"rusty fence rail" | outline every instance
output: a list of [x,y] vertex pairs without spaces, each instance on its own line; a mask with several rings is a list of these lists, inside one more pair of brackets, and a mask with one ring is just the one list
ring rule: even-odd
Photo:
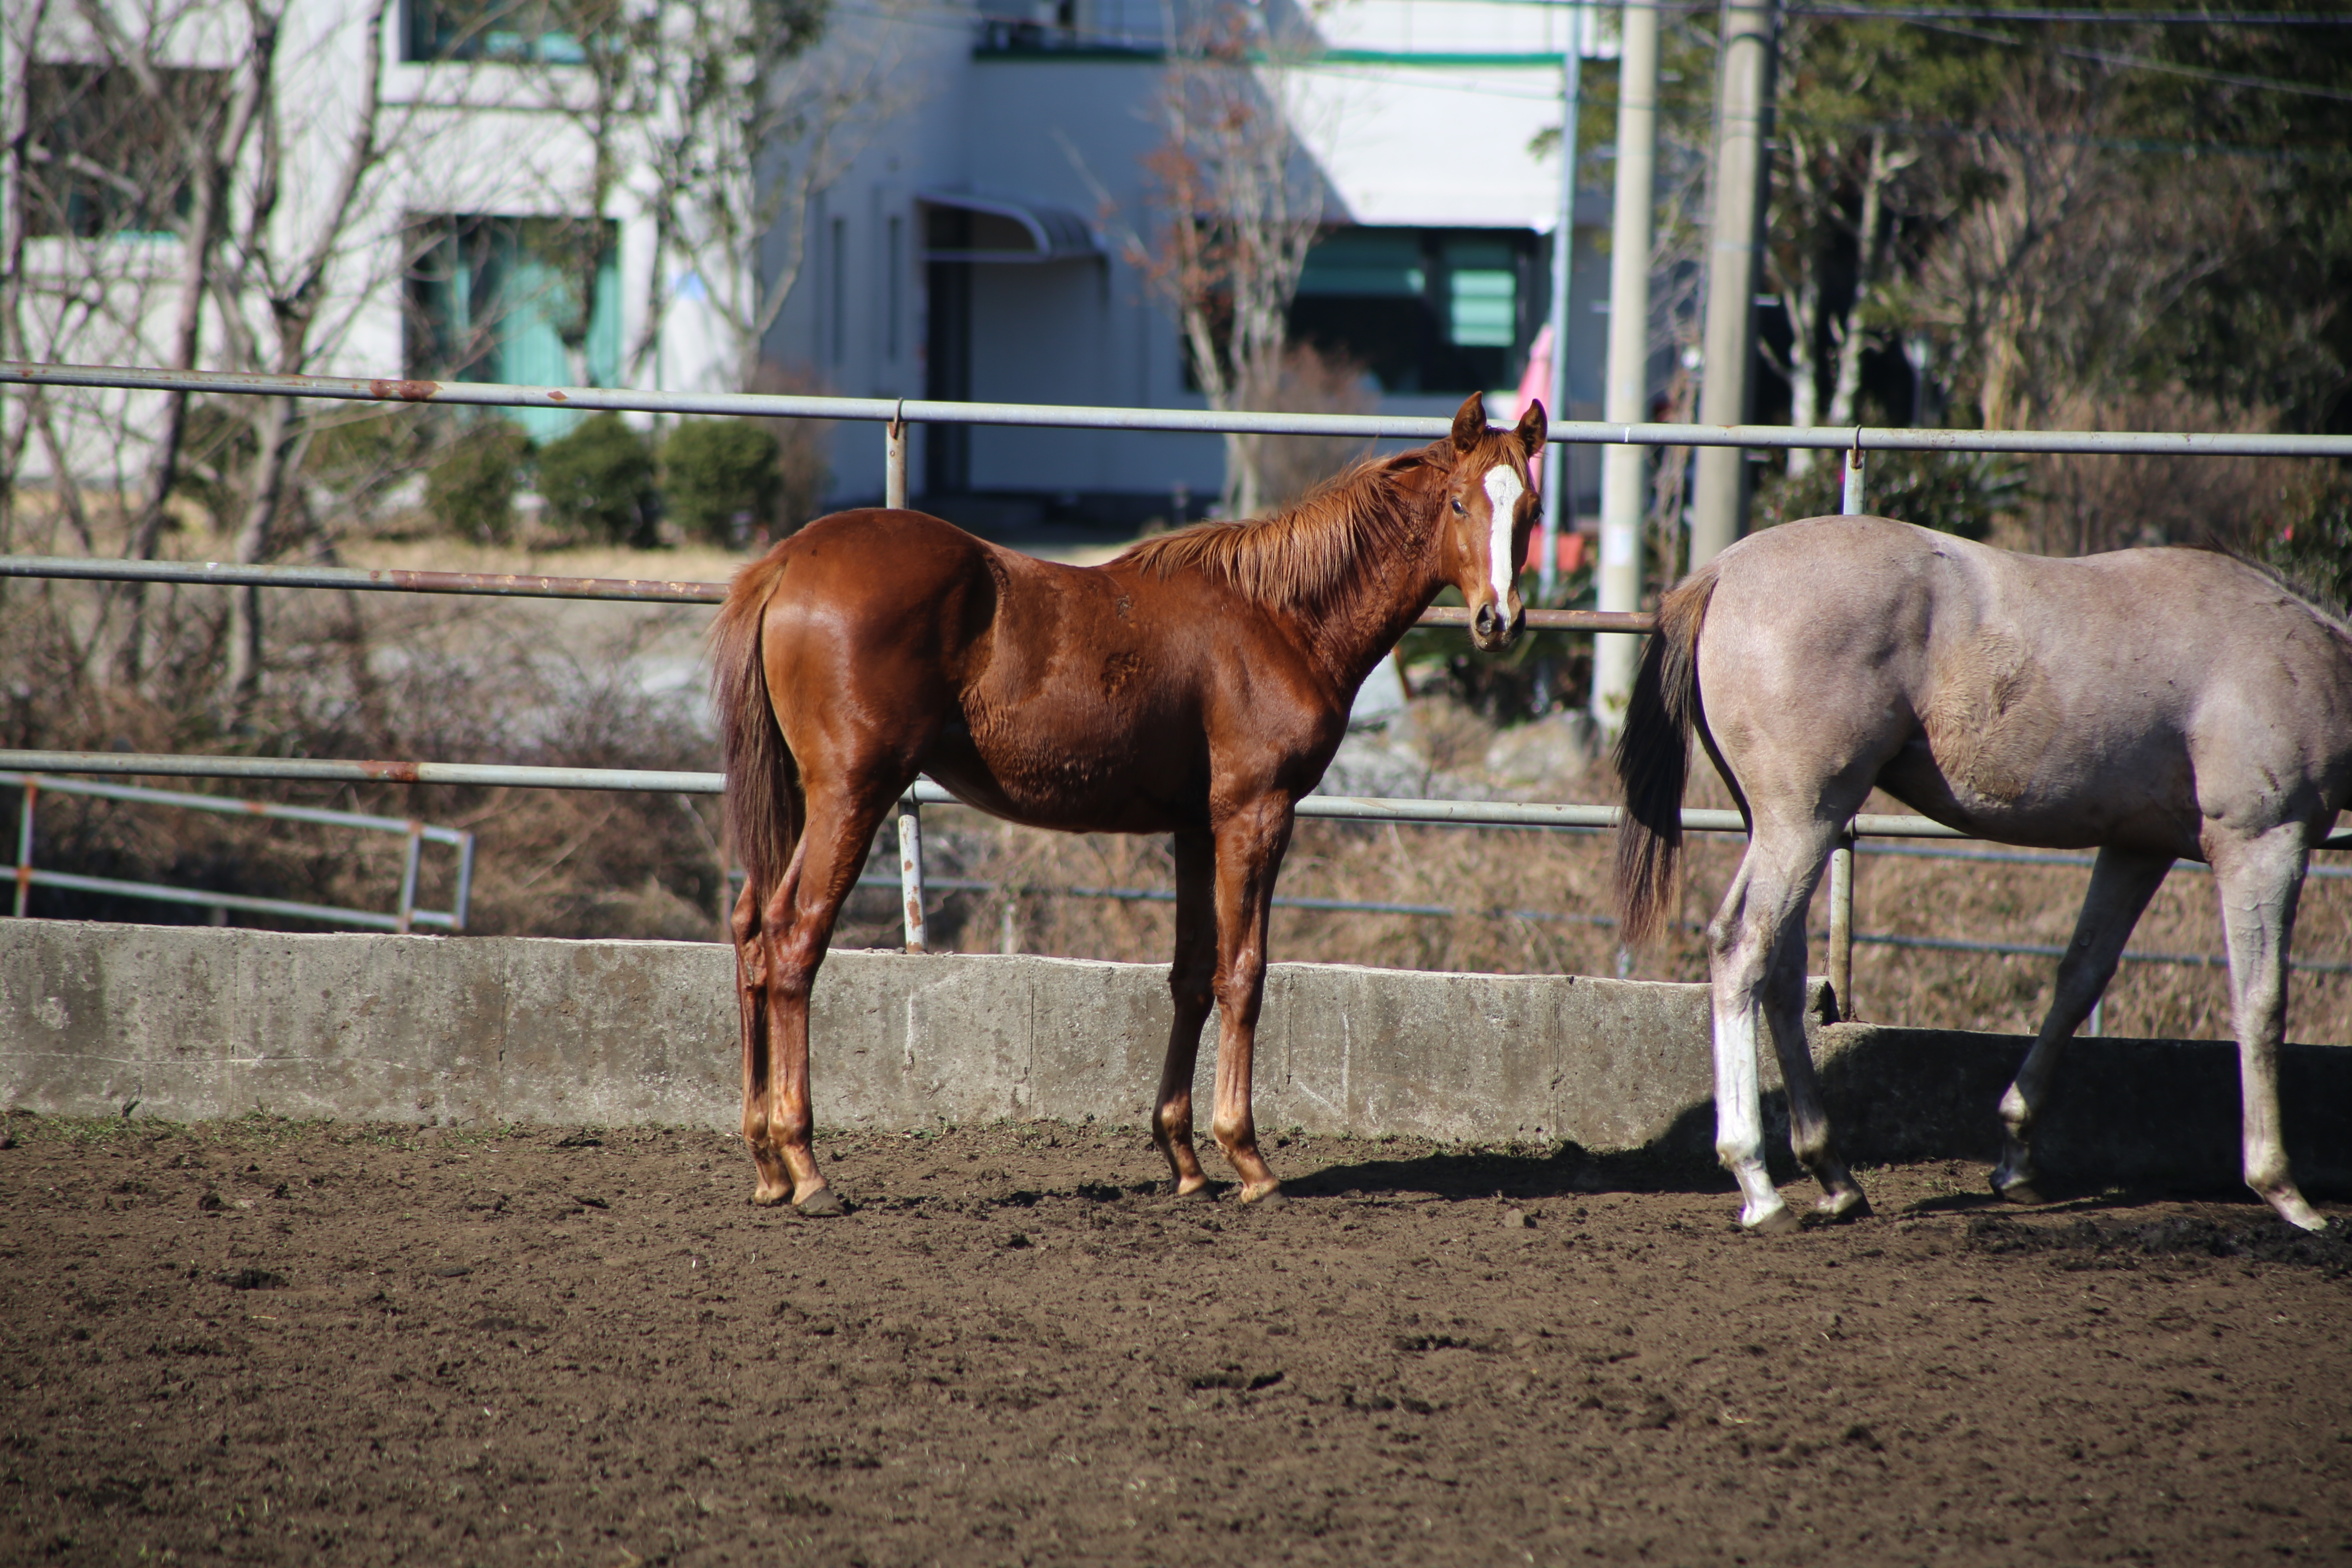
[[[716,605],[725,600],[728,584],[705,581],[572,577],[520,574],[465,573],[385,568],[290,566],[202,562],[134,561],[101,557],[0,555],[0,577],[131,582],[216,586],[242,586],[646,603]],[[1654,629],[1654,616],[1647,613],[1532,608],[1526,612],[1528,626],[1536,629],[1643,634]],[[1434,606],[1423,613],[1419,624],[1425,626],[1467,626],[1469,612],[1463,606]]]
[[[457,933],[465,931],[475,857],[475,837],[471,832],[409,819],[58,777],[37,772],[0,771],[0,785],[20,791],[16,861],[10,872],[14,886],[13,915],[26,917],[31,889],[37,886],[209,908],[217,912],[231,910],[398,932],[427,928]],[[322,905],[207,889],[42,870],[34,866],[37,808],[44,794],[91,797],[229,816],[251,816],[400,835],[407,841],[396,906],[392,912]],[[455,886],[449,910],[417,908],[416,895],[425,843],[449,845],[457,850]]]

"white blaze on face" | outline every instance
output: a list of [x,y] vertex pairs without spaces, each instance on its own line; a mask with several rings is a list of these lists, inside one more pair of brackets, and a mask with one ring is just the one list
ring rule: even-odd
[[1490,501],[1490,579],[1495,592],[1497,616],[1507,616],[1509,586],[1517,563],[1511,558],[1516,505],[1525,491],[1525,485],[1507,462],[1496,464],[1486,475],[1482,485]]

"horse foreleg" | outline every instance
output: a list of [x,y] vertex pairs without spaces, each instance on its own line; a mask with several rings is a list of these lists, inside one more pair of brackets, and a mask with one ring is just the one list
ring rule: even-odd
[[1173,1013],[1169,1044],[1152,1117],[1153,1140],[1170,1162],[1178,1197],[1189,1196],[1205,1190],[1207,1179],[1200,1164],[1192,1142],[1192,1088],[1200,1037],[1213,1000],[1213,983],[1217,957],[1213,842],[1205,831],[1176,833],[1173,842],[1177,895],[1175,943],[1170,975]]
[[1217,958],[1215,989],[1220,1021],[1213,1132],[1242,1183],[1242,1202],[1280,1202],[1279,1184],[1256,1147],[1252,1100],[1255,1033],[1263,1000],[1271,898],[1294,822],[1290,801],[1274,796],[1242,809],[1218,826],[1216,837]]
[[1990,1177],[1995,1194],[2012,1202],[2042,1203],[2031,1151],[2031,1131],[2043,1104],[2064,1046],[2101,996],[2113,975],[2126,941],[2172,864],[2172,858],[2109,848],[2099,850],[2074,935],[2060,963],[2052,1005],[2020,1070],[2000,1101],[2000,1113],[2006,1128],[2002,1156]]
[[737,985],[742,1073],[742,1126],[744,1138],[755,1163],[758,1180],[752,1202],[768,1205],[789,1198],[792,1185],[770,1135],[769,1117],[772,1071],[770,1022],[768,1013],[768,956],[760,921],[763,894],[749,878],[730,918],[737,961]]
[[2307,854],[2304,825],[2295,823],[2212,857],[2226,935],[2234,1028],[2241,1052],[2242,1165],[2246,1184],[2289,1223],[2310,1232],[2327,1229],[2327,1223],[2305,1199],[2294,1180],[2283,1140],[2277,1077],[2277,1054],[2284,1034],[2287,992],[2286,962]]
[[1867,1198],[1836,1150],[1804,1028],[1803,1010],[1806,946],[1802,919],[1783,925],[1772,953],[1763,988],[1763,1008],[1782,1073],[1790,1122],[1791,1151],[1824,1190],[1815,1207],[1823,1215],[1851,1219],[1864,1218],[1871,1213]]

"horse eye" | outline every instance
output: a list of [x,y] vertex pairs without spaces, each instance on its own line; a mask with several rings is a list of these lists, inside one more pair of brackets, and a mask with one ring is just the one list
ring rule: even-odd
[[1466,515],[1466,510],[1459,498],[1452,498],[1451,503],[1453,510],[1457,514]]

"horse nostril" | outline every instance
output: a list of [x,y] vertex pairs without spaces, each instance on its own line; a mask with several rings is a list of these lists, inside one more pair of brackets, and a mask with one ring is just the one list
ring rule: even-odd
[[1509,624],[1509,634],[1515,638],[1524,630],[1526,623],[1526,610],[1523,605],[1514,615]]
[[1493,605],[1489,604],[1480,605],[1474,618],[1475,630],[1481,638],[1491,637],[1495,633],[1497,618]]

